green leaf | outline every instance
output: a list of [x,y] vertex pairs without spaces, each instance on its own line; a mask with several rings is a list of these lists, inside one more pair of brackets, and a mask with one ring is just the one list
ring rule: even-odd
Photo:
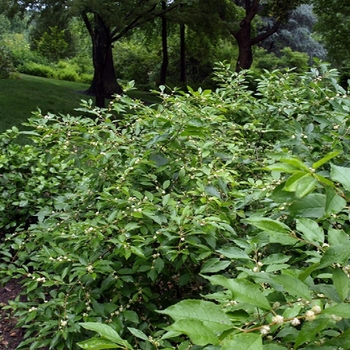
[[112,349],[118,349],[125,348],[124,346],[118,345],[114,343],[111,341],[100,338],[92,338],[78,343],[77,344],[78,346],[83,349],[93,350]]
[[319,174],[317,174],[315,173],[314,175],[318,182],[319,182],[329,187],[334,187],[334,183],[332,181],[325,177]]
[[323,310],[322,313],[323,314],[333,314],[340,317],[345,318],[350,318],[350,304],[346,303],[339,303],[339,304],[332,306]]
[[166,194],[165,196],[164,194],[162,201],[162,205],[165,207],[168,203],[170,198],[170,194]]
[[146,334],[144,333],[140,330],[135,328],[129,327],[128,326],[128,330],[136,337],[146,341],[150,341],[149,340]]
[[295,343],[295,348],[297,348],[304,343],[307,342],[311,341],[315,339],[317,334],[328,326],[329,322],[329,319],[325,318],[318,318],[313,321],[304,323],[302,328],[298,335],[296,340]]
[[302,270],[298,277],[299,280],[303,281],[308,277],[309,277],[314,270],[316,270],[319,265],[319,263],[317,262]]
[[125,310],[123,313],[124,318],[129,321],[134,323],[137,324],[139,323],[139,318],[136,312],[134,311],[129,310]]
[[119,209],[117,210],[115,210],[110,213],[107,219],[108,224],[109,223],[112,223],[117,215],[119,211]]
[[252,217],[247,220],[247,222],[256,227],[266,232],[271,233],[288,233],[291,231],[289,227],[281,222],[279,221],[267,218],[259,217]]
[[320,264],[317,269],[321,269],[337,263],[342,264],[347,263],[347,262],[350,257],[350,242],[348,241],[335,246],[331,246],[325,253],[321,259]]
[[338,182],[344,186],[346,190],[350,191],[350,168],[343,167],[341,166],[337,166],[331,163],[331,169],[330,176],[333,181]]
[[163,270],[164,266],[165,265],[164,260],[159,257],[157,257],[154,261],[154,266],[157,272],[159,273]]
[[135,246],[131,246],[130,249],[132,253],[142,258],[146,258],[141,248]]
[[269,241],[272,243],[279,243],[285,245],[292,245],[297,242],[297,238],[291,236],[291,230],[288,226],[283,223],[279,221],[267,218],[257,217],[252,217],[247,220],[247,222],[260,229],[268,233],[269,235]]
[[325,209],[326,199],[325,195],[316,193],[312,193],[307,196],[295,201],[290,205],[289,210],[291,214],[295,217],[308,217],[319,218],[323,217],[325,213]]
[[211,185],[210,186],[206,186],[205,188],[205,192],[211,196],[219,198],[221,198],[220,192],[217,189],[217,188]]
[[289,203],[295,200],[295,193],[293,192],[289,192],[284,190],[285,183],[282,183],[276,187],[273,191],[271,195],[271,199],[276,202],[279,203]]
[[224,341],[221,350],[263,350],[262,338],[259,334],[253,333],[241,333],[237,334],[233,335],[235,336],[230,336],[230,340]]
[[329,152],[329,153],[324,156],[324,157],[317,161],[318,162],[313,163],[312,168],[316,169],[318,168],[329,161],[337,156],[343,152],[341,150],[337,150],[335,151]]
[[335,303],[340,303],[341,301],[337,292],[334,286],[329,284],[318,283],[312,287],[312,290],[318,293],[318,294],[322,294],[324,295],[331,300],[337,302]]
[[201,269],[201,273],[212,273],[220,271],[226,269],[231,263],[231,261],[227,261],[221,260],[218,258],[212,258],[205,262]]
[[349,280],[348,276],[344,273],[342,269],[338,268],[335,268],[332,278],[333,280],[333,284],[339,295],[340,299],[344,301],[348,296],[349,294]]
[[280,161],[284,163],[286,163],[294,167],[303,171],[310,172],[310,171],[309,167],[305,164],[299,159],[294,157],[290,157],[292,158],[281,158]]
[[239,302],[247,303],[253,306],[263,309],[269,310],[271,307],[269,302],[260,289],[259,285],[244,279],[228,279],[223,276],[217,275],[213,276],[203,276],[207,279],[214,285],[220,285],[226,288],[231,291],[235,300]]
[[[158,167],[160,167],[167,164],[169,161],[165,156],[160,153],[154,153],[156,154],[151,154],[150,159],[155,162]],[[160,136],[158,139],[154,138],[154,140],[150,143],[154,143],[157,141],[161,141],[161,140]],[[165,137],[163,137],[164,140],[168,138],[166,137],[169,135],[165,135]]]
[[130,222],[132,223],[128,223],[123,227],[126,232],[132,231],[140,227],[140,225],[134,222]]
[[115,343],[119,345],[121,345],[129,349],[132,349],[131,345],[125,340],[123,340],[117,332],[111,327],[107,325],[100,323],[90,322],[86,322],[84,323],[79,323],[79,325],[86,329],[97,332],[102,337]]
[[297,171],[287,179],[283,188],[284,191],[293,192],[295,192],[296,191],[298,186],[299,180],[305,176],[309,176],[309,174],[304,172],[305,171]]
[[289,164],[281,163],[276,163],[266,167],[265,169],[272,171],[278,171],[288,173],[294,173],[300,170],[299,168]]
[[322,245],[324,242],[324,232],[322,228],[314,221],[310,219],[306,218],[296,219],[296,229],[300,232],[302,233],[303,238],[307,241],[317,245]]
[[218,338],[210,327],[204,325],[203,322],[197,319],[180,319],[167,328],[167,330],[178,332],[188,335],[193,343],[200,346],[204,346],[210,344],[214,345],[218,343]]
[[236,247],[228,246],[226,246],[222,248],[218,250],[217,251],[217,252],[228,258],[233,259],[250,259],[247,253],[246,253],[242,250]]
[[232,324],[230,319],[222,309],[220,306],[208,301],[200,300],[195,300],[187,299],[189,300],[184,300],[174,305],[173,305],[162,311],[157,311],[157,312],[171,316],[175,321],[181,320],[183,319],[188,320],[197,320],[201,322],[206,326],[207,326],[214,332],[222,332],[231,328]]
[[269,344],[264,344],[263,349],[264,350],[288,350],[288,348],[281,345],[271,343]]
[[326,215],[335,214],[339,212],[345,208],[347,203],[345,199],[338,195],[335,190],[334,190],[328,186],[326,188],[326,198],[325,211]]
[[25,317],[26,323],[28,323],[34,319],[35,319],[37,315],[37,311],[32,311],[30,312],[29,312],[26,318]]
[[300,297],[306,300],[312,301],[312,297],[309,289],[307,285],[298,279],[294,277],[284,274],[280,275],[277,275],[272,277],[273,281],[283,286],[284,290],[289,294],[296,297]]
[[169,187],[171,183],[170,180],[166,180],[166,182],[165,180],[162,186],[164,190],[168,188]]
[[[346,330],[338,336],[331,339],[327,341],[326,342],[324,345],[335,346],[337,350],[338,349],[342,349],[340,348],[346,349],[350,343],[350,329],[348,329]],[[332,348],[331,348],[332,350],[334,349]]]
[[298,180],[297,187],[295,192],[297,197],[299,198],[303,198],[304,197],[308,194],[312,192],[317,186],[318,183],[316,179],[311,175],[306,175],[304,176]]
[[264,265],[275,264],[281,264],[286,262],[290,260],[291,258],[290,256],[282,254],[283,253],[277,253],[275,254],[271,254],[265,257],[262,261]]
[[156,215],[155,214],[155,213],[145,210],[141,213],[150,218],[158,224],[161,225],[165,222],[164,221],[166,222],[166,220],[164,216]]
[[342,244],[348,244],[349,240],[349,235],[342,230],[338,230],[331,227],[328,230],[328,242],[330,246],[334,246]]
[[295,305],[291,305],[291,307],[286,308],[284,312],[283,313],[283,317],[287,319],[296,317],[297,316],[300,314],[300,311],[303,307],[303,305],[297,304]]

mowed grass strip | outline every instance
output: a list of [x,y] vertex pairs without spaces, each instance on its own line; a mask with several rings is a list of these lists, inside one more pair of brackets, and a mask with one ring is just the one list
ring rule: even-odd
[[65,81],[45,78],[25,75],[20,75],[20,79],[0,79],[0,133],[14,126],[18,126],[22,130],[21,123],[26,122],[33,112],[39,109],[45,114],[49,112],[53,113],[74,114],[78,114],[73,109],[80,106],[81,100],[87,100],[92,97],[77,93],[86,90],[90,85],[85,84]]

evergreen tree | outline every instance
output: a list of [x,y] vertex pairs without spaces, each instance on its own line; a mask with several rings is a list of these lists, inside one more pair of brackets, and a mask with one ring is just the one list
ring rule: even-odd
[[326,51],[324,47],[320,42],[315,40],[313,36],[313,29],[317,20],[316,16],[313,12],[311,4],[302,4],[291,12],[288,21],[282,24],[279,31],[273,34],[263,42],[262,41],[261,46],[271,53],[271,52],[275,54],[279,57],[281,56],[281,50],[286,47],[290,47],[293,51],[297,51],[307,53],[310,58],[310,64],[314,58],[324,59],[326,56]]

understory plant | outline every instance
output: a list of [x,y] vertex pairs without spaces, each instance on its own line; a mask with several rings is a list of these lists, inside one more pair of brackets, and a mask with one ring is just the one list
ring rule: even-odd
[[[306,74],[267,72],[253,83],[249,72],[233,73],[227,65],[219,64],[216,71],[217,90],[179,91],[160,87],[160,104],[148,106],[125,95],[117,96],[106,109],[96,109],[89,100],[78,110],[91,117],[80,117],[35,113],[26,124],[31,130],[20,132],[15,127],[0,136],[3,152],[0,158],[0,278],[4,283],[13,278],[22,283],[26,301],[16,300],[8,306],[18,318],[18,326],[25,328],[25,338],[18,349],[37,349],[45,346],[51,349],[233,349],[273,350],[284,349],[340,349],[349,344],[349,267],[350,249],[348,215],[350,182],[348,120],[350,101],[347,92],[337,84],[337,72],[322,64]],[[24,133],[32,140],[27,146],[19,146],[15,139]]]

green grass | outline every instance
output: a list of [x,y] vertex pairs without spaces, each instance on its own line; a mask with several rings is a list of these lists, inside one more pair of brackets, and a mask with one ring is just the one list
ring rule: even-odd
[[161,100],[158,95],[154,94],[147,91],[133,90],[132,90],[126,94],[129,94],[127,95],[135,99],[138,99],[150,104],[155,104],[160,103]]
[[[86,84],[65,81],[26,75],[20,75],[20,79],[0,79],[0,133],[16,125],[20,129],[25,128],[20,124],[27,121],[33,111],[40,109],[43,114],[50,112],[55,114],[59,113],[75,115],[79,114],[73,110],[79,107],[82,100],[94,99],[94,98],[77,92],[84,91],[90,86]],[[159,97],[148,92],[142,91],[134,90],[129,93],[130,97],[143,100],[149,103],[155,103],[159,102]]]
[[21,123],[26,121],[31,115],[33,111],[37,111],[39,107],[43,114],[49,112],[53,113],[74,114],[74,108],[78,108],[82,99],[89,100],[89,96],[84,95],[77,92],[86,90],[89,86],[84,84],[32,76],[25,75],[21,75],[19,79],[0,79],[0,132],[4,131],[14,126],[20,127]]

